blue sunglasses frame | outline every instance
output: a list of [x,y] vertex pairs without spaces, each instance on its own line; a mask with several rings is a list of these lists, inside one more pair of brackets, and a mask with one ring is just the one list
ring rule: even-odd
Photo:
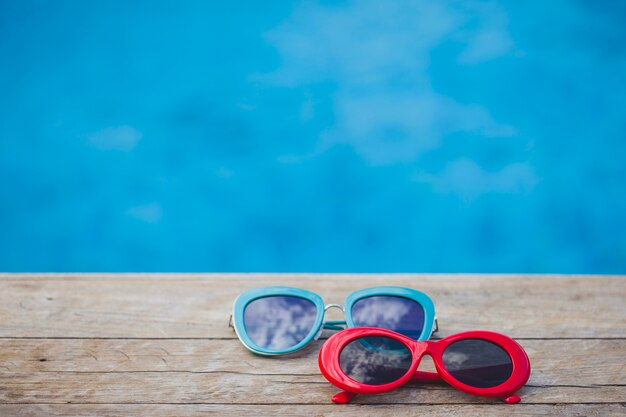
[[[324,329],[333,330],[342,330],[346,328],[356,327],[352,315],[352,308],[357,301],[364,298],[375,296],[393,296],[405,298],[417,302],[422,308],[424,312],[424,325],[417,341],[428,340],[432,334],[438,330],[433,301],[426,294],[410,288],[391,286],[381,286],[362,289],[348,295],[343,306],[335,304],[324,305],[322,297],[315,293],[307,290],[292,287],[280,286],[269,286],[249,290],[241,294],[234,302],[230,325],[233,327],[239,339],[247,349],[256,354],[269,356],[289,354],[303,348],[313,340],[317,340]],[[257,299],[272,296],[291,296],[305,299],[310,301],[316,306],[316,316],[314,324],[311,330],[303,340],[294,346],[287,349],[276,350],[266,349],[255,344],[247,334],[244,321],[244,313],[248,304]],[[339,308],[344,312],[345,320],[324,321],[325,312],[330,308]]]

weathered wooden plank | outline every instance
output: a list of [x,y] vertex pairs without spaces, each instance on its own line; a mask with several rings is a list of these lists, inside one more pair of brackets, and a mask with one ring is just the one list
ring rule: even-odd
[[232,338],[233,334],[226,325],[234,298],[245,289],[267,285],[292,285],[316,291],[329,303],[341,303],[347,294],[359,288],[376,285],[400,285],[421,289],[434,298],[443,335],[473,329],[489,329],[518,337],[555,338],[563,337],[584,338],[626,337],[626,276],[466,275],[341,275],[311,274],[289,275],[265,274],[165,274],[23,275],[3,274],[0,278],[0,337],[43,337]]
[[537,405],[519,404],[512,406],[501,404],[477,405],[437,405],[427,404],[362,406],[358,405],[233,405],[228,406],[199,404],[193,405],[174,405],[170,404],[156,405],[137,405],[115,404],[106,405],[94,404],[82,405],[68,404],[22,404],[18,405],[0,405],[0,416],[27,417],[89,417],[93,416],[104,417],[122,416],[129,417],[199,417],[214,415],[226,417],[255,416],[276,416],[295,417],[306,416],[343,417],[389,416],[400,417],[426,416],[433,417],[499,417],[504,415],[512,417],[551,416],[558,417],[563,416],[614,417],[626,415],[626,407],[622,404],[581,404]]
[[[33,374],[0,374],[0,403],[159,403],[178,404],[199,403],[222,404],[330,404],[330,397],[338,391],[325,381],[321,375],[267,375],[232,373],[146,372],[116,373],[54,373]],[[544,386],[527,385],[519,392],[525,404],[588,403],[622,403],[626,397],[626,385],[605,385],[583,386],[574,385]],[[415,383],[389,393],[373,396],[357,396],[353,402],[364,404],[497,404],[500,400],[470,396],[445,385],[429,383],[419,384]]]
[[[318,376],[317,352],[323,341],[315,342],[300,354],[285,357],[267,358],[254,355],[245,350],[237,340],[127,340],[105,339],[0,339],[0,371],[7,376],[11,374],[65,373],[86,372],[95,373],[117,372],[240,373],[244,379],[248,373],[268,376],[284,374]],[[625,359],[626,355],[626,339],[616,340],[519,340],[530,356],[533,370],[529,384],[540,386],[563,385],[591,386],[598,385],[626,385]],[[427,357],[423,360],[426,369],[433,369],[432,360]]]

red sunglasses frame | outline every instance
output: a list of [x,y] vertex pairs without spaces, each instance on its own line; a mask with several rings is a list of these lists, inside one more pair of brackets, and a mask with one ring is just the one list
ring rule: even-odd
[[[514,393],[524,386],[530,375],[530,361],[522,347],[515,341],[507,336],[494,332],[481,330],[464,332],[452,335],[437,341],[416,341],[396,332],[384,329],[367,327],[346,329],[333,335],[323,344],[318,357],[318,361],[321,372],[328,381],[344,391],[333,396],[332,401],[336,403],[348,403],[355,394],[375,394],[390,391],[398,388],[411,380],[443,380],[457,389],[473,395],[488,397],[501,397],[505,403],[512,404],[517,403],[522,399]],[[339,361],[341,351],[349,343],[358,338],[380,336],[391,338],[404,344],[412,354],[412,363],[405,375],[390,383],[378,385],[372,385],[361,383],[347,376],[341,368]],[[495,344],[503,348],[511,358],[513,367],[511,375],[506,381],[499,385],[487,388],[480,388],[467,385],[459,381],[448,372],[443,364],[442,357],[444,351],[450,344],[465,339],[481,339]],[[424,355],[430,355],[434,362],[437,372],[416,371]]]

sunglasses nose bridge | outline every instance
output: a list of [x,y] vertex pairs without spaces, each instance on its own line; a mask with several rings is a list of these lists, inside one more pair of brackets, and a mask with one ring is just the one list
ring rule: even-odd
[[326,312],[330,309],[332,308],[336,308],[340,309],[342,313],[345,313],[344,307],[342,305],[336,304],[329,304],[324,306],[324,312]]
[[344,319],[340,320],[332,320],[324,321],[320,329],[320,332],[317,337],[321,336],[321,330],[323,329],[332,330],[336,331],[345,329],[346,325],[345,316],[345,312],[343,306],[336,304],[329,304],[324,307],[324,316],[326,316],[326,312],[331,308],[335,308],[339,309],[344,317]]
[[429,355],[429,341],[417,341],[414,346],[413,349],[413,355],[419,363],[422,360],[425,355]]

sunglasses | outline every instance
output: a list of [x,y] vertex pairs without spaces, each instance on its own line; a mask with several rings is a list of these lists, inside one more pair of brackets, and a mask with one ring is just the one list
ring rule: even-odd
[[[238,337],[244,346],[254,353],[262,355],[280,355],[295,352],[320,336],[323,329],[342,330],[347,327],[365,326],[378,327],[396,331],[413,340],[427,340],[437,328],[434,306],[432,301],[426,294],[410,288],[387,286],[368,288],[351,293],[346,299],[343,307],[336,304],[325,305],[320,295],[309,291],[292,287],[272,286],[253,289],[243,293],[235,301],[229,325],[233,327]],[[324,321],[325,312],[331,308],[341,309],[345,315],[345,320]]]
[[[319,354],[319,366],[323,375],[330,383],[343,390],[331,398],[334,403],[348,403],[355,394],[376,394],[396,389],[412,380],[442,380],[460,390],[473,395],[489,397],[501,397],[505,403],[513,404],[522,400],[515,393],[526,383],[530,375],[530,363],[527,355],[519,344],[505,335],[488,331],[472,331],[455,334],[437,341],[416,341],[396,332],[378,328],[363,327],[345,330],[331,336],[322,347]],[[426,354],[432,356],[437,372],[416,371],[422,358]]]

